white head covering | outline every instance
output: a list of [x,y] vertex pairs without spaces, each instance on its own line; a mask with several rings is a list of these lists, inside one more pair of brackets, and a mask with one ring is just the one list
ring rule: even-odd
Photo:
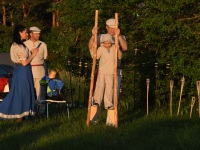
[[109,34],[101,34],[100,39],[101,44],[102,43],[107,42],[114,43],[113,39],[112,41],[112,36]]
[[[107,25],[112,28],[115,28],[115,19],[114,18],[110,18],[112,19],[108,19],[106,22],[106,26]],[[118,24],[119,24],[119,23],[118,22]]]
[[31,27],[30,27],[29,31],[30,29],[30,32],[39,33],[42,31],[37,27],[35,26]]

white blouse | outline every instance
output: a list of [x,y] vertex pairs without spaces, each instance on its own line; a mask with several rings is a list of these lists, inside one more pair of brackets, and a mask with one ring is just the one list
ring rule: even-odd
[[29,54],[29,50],[22,45],[19,45],[15,43],[14,42],[11,46],[10,50],[10,54],[11,60],[15,63],[20,63],[21,60],[26,60],[28,58]]

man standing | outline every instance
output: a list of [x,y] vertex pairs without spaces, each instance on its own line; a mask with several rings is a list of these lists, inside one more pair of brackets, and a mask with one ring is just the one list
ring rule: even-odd
[[[122,52],[127,50],[128,48],[128,47],[125,36],[123,35],[121,35],[120,30],[119,28],[115,28],[115,19],[111,18],[106,21],[106,27],[107,33],[111,35],[112,36],[112,40],[115,41],[115,36],[118,36],[119,44],[119,50],[122,51]],[[117,95],[119,95],[119,91],[121,82],[121,77],[120,75],[121,71],[120,67],[121,63],[121,59],[118,59],[117,66],[117,74],[118,80]],[[93,28],[92,31],[92,35],[89,41],[88,45],[89,49],[93,49],[92,48],[94,44],[94,35],[98,33],[98,29],[97,28]],[[98,107],[97,112],[95,116],[92,121],[92,122],[96,122],[100,113],[100,107],[99,109]],[[97,38],[97,47],[101,46],[100,45],[101,34],[99,34]],[[106,124],[110,125],[110,124],[112,125],[111,121],[108,116],[107,119]]]
[[[45,76],[45,72],[44,63],[45,59],[47,59],[48,53],[47,49],[47,45],[43,42],[39,40],[41,31],[38,27],[34,26],[32,27],[30,27],[30,39],[24,42],[28,49],[31,50],[34,48],[38,47],[39,48],[39,52],[37,54],[31,62],[33,78],[34,78],[34,85],[36,92],[37,100],[39,95],[40,89],[40,83],[41,78]],[[39,113],[44,113],[45,109],[45,105],[41,105],[40,108]]]

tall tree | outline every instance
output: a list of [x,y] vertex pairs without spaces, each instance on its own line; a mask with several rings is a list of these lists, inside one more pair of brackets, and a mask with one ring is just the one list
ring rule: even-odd
[[6,13],[5,2],[3,1],[1,1],[2,9],[2,15],[3,25],[6,26]]

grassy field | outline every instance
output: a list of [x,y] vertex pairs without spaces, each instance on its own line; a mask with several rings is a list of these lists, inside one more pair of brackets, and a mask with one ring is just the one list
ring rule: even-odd
[[86,126],[86,119],[87,109],[85,108],[78,109],[74,107],[70,112],[70,119],[67,118],[67,112],[62,108],[56,109],[53,105],[50,109],[50,116],[47,120],[45,117],[39,118],[31,118],[25,121],[18,123],[13,120],[0,120],[0,150],[66,150],[88,150],[92,149],[99,150],[141,150],[177,150],[181,149],[186,150],[193,150],[200,149],[200,120],[196,115],[190,120],[188,116],[170,117],[166,115],[157,115],[152,113],[148,116],[139,112],[133,112],[119,113],[119,126],[116,130],[116,128],[105,125],[106,112],[104,109],[99,120],[98,124],[94,124],[89,127]]

